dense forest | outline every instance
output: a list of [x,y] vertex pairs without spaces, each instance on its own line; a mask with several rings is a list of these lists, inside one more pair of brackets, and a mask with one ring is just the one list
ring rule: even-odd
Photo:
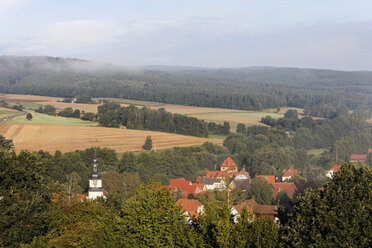
[[255,110],[280,106],[288,106],[306,108],[308,112],[317,116],[322,113],[313,109],[316,105],[325,104],[332,110],[344,107],[352,109],[362,106],[372,107],[371,87],[372,77],[372,72],[352,72],[308,69],[263,67],[218,69],[149,67],[126,68],[112,65],[100,64],[81,60],[46,57],[22,57],[0,56],[0,92],[8,93],[31,94],[64,97],[74,97],[84,95],[91,97],[113,97],[189,105],[238,109]]

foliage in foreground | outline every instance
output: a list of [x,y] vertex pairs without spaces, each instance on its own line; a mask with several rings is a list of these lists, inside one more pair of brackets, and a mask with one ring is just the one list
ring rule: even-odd
[[327,182],[323,191],[309,190],[302,196],[300,197],[290,218],[288,224],[284,227],[283,234],[283,243],[288,247],[371,247],[372,241],[372,235],[371,231],[372,225],[371,215],[372,211],[372,169],[366,166],[356,167],[355,165],[345,164],[340,173],[336,173],[333,179]]

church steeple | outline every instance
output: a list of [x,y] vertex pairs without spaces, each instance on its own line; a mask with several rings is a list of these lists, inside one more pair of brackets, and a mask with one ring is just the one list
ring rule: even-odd
[[98,170],[98,160],[95,155],[92,161],[92,171],[89,176],[89,185],[88,198],[90,199],[94,199],[98,197],[103,197],[102,179],[102,175],[101,174]]

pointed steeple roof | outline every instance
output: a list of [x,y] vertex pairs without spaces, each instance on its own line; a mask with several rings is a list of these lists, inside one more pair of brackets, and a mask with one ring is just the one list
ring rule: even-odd
[[221,165],[221,167],[230,167],[232,168],[237,167],[236,163],[230,158],[232,157],[228,157]]

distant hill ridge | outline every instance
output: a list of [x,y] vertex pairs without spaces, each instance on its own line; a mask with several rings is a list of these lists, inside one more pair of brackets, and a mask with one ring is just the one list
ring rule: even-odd
[[0,56],[0,91],[7,93],[32,94],[65,97],[80,95],[88,95],[94,97],[115,97],[190,105],[242,109],[259,109],[280,106],[287,106],[304,107],[308,105],[324,103],[330,103],[334,104],[341,99],[350,109],[362,105],[372,106],[372,72],[366,71],[341,71],[317,69],[266,67],[228,68],[209,68],[166,66],[140,66],[134,67],[113,65],[77,59],[36,56],[32,57],[8,56]]

